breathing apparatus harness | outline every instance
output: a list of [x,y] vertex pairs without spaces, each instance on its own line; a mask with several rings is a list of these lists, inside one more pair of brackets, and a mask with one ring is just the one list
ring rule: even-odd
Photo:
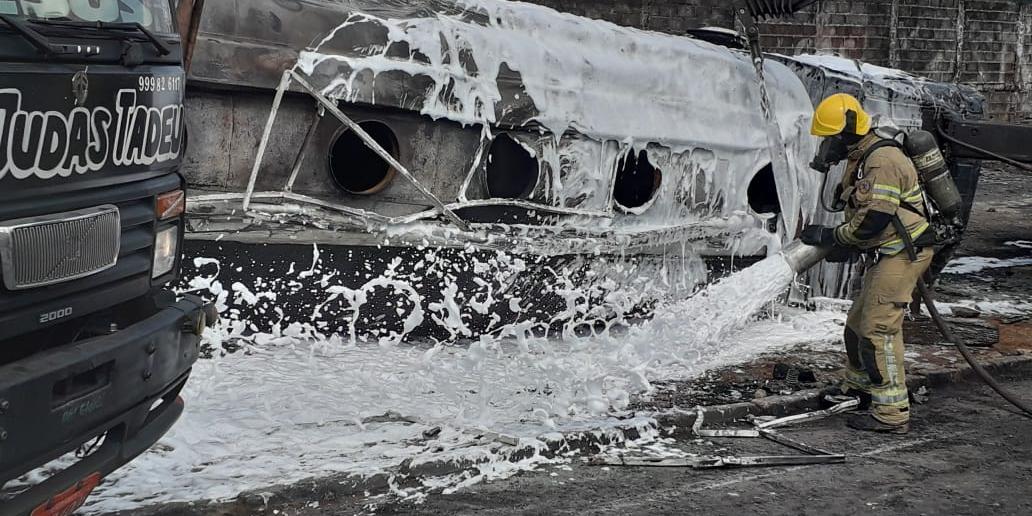
[[[960,242],[964,226],[960,216],[963,203],[957,187],[947,168],[945,159],[938,147],[933,135],[925,131],[915,131],[908,134],[898,129],[886,127],[881,127],[873,130],[882,138],[865,151],[857,168],[857,174],[863,174],[864,164],[875,151],[887,147],[894,147],[902,150],[914,164],[917,171],[924,204],[920,208],[901,198],[900,207],[924,218],[929,222],[930,229],[920,236],[916,244],[922,247],[940,247]],[[824,174],[820,198],[822,206],[827,212],[836,213],[843,212],[847,203],[837,194],[832,206],[828,206],[825,196],[831,164],[844,159],[843,151],[834,149],[844,147],[844,142],[836,142],[828,138],[822,145],[811,167]],[[908,253],[916,255],[915,242],[910,242],[910,236],[898,214],[891,219],[894,227],[907,246]],[[854,116],[851,111],[847,116],[847,127],[851,121],[849,117]]]

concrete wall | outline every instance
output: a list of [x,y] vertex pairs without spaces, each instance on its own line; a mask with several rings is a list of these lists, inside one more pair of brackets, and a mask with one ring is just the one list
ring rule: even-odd
[[[970,84],[981,90],[988,100],[990,113],[996,118],[1014,121],[1032,120],[1032,1],[944,0],[820,0],[817,4],[790,19],[764,25],[764,47],[769,51],[784,53],[831,52],[877,64],[902,69],[937,80]],[[736,21],[729,2],[710,0],[529,0],[557,9],[624,25],[678,34],[700,26],[736,27]]]

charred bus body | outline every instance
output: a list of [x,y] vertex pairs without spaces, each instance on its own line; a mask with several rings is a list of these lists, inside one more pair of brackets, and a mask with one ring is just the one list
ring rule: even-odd
[[[183,102],[185,79],[179,38],[172,23],[170,4],[164,0],[120,2],[31,2],[0,0],[0,207],[0,426],[0,514],[28,514],[40,506],[71,513],[105,475],[142,453],[168,430],[184,409],[179,394],[198,355],[199,335],[208,319],[200,298],[178,299],[167,287],[178,278],[184,228],[185,182],[179,172],[186,141]],[[22,475],[60,457],[59,471],[37,485],[27,485]],[[74,460],[63,456],[80,451]]]
[[[237,334],[312,322],[314,333],[356,335],[398,341],[415,330],[446,337],[473,336],[511,324],[532,321],[583,328],[642,309],[667,296],[682,296],[739,257],[759,256],[795,236],[803,223],[835,220],[819,208],[820,177],[806,167],[816,146],[807,129],[814,102],[840,90],[858,95],[872,111],[904,129],[934,129],[948,119],[980,120],[983,99],[973,89],[927,81],[899,72],[832,58],[767,56],[764,73],[773,111],[765,118],[753,62],[745,52],[709,43],[706,30],[687,38],[644,32],[527,5],[492,0],[415,2],[208,0],[195,51],[188,98],[193,142],[186,166],[189,181],[203,191],[190,203],[191,249],[214,260],[198,260],[198,289],[209,287],[238,321]],[[978,159],[950,160],[969,207],[978,179]],[[827,293],[840,293],[848,282],[848,270],[830,269],[813,273],[812,282]]]

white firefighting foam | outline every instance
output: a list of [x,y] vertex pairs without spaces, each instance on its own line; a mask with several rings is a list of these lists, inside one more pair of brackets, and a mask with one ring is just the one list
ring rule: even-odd
[[[627,408],[633,396],[647,396],[655,380],[688,377],[714,367],[737,363],[761,353],[797,344],[831,342],[839,332],[840,312],[806,312],[769,304],[791,283],[794,274],[778,255],[715,284],[691,298],[659,307],[652,321],[579,336],[570,322],[563,341],[534,336],[530,323],[515,323],[467,345],[396,345],[393,338],[371,342],[351,341],[347,334],[324,335],[304,323],[242,338],[229,318],[208,337],[216,346],[232,338],[246,350],[199,361],[186,390],[187,410],[182,419],[156,447],[108,479],[87,506],[90,512],[131,509],[155,503],[231,498],[244,491],[339,473],[366,475],[390,471],[407,459],[421,461],[444,457],[495,457],[483,470],[500,477],[547,461],[540,456],[513,465],[505,461],[497,443],[477,437],[488,431],[531,442],[547,434],[574,428],[601,428],[631,415]],[[267,295],[263,292],[236,295],[203,277],[193,282],[218,299],[227,318],[236,307]],[[327,296],[343,295],[358,313],[364,302],[363,295],[326,286]],[[461,333],[461,318],[452,317],[449,307],[442,307],[436,323]],[[501,296],[479,302],[519,304],[519,300]],[[422,432],[440,426],[441,435],[428,439]],[[751,320],[767,305],[773,317]],[[433,480],[457,485],[469,479]],[[323,274],[319,267],[295,274]],[[580,322],[595,319],[593,314],[581,314]]]
[[988,269],[993,269],[1019,267],[1032,265],[1032,257],[998,258],[973,256],[971,257],[961,257],[953,259],[942,271],[945,274],[969,274],[978,273]]
[[[649,160],[661,170],[662,180],[653,202],[626,211],[631,215],[593,222],[619,227],[672,227],[692,221],[700,215],[724,218],[749,211],[747,187],[755,175],[776,160],[772,159],[755,68],[747,54],[688,38],[648,32],[566,14],[531,4],[493,0],[454,1],[455,9],[394,19],[358,12],[300,56],[297,67],[325,96],[350,102],[418,109],[424,115],[485,127],[505,126],[541,132],[549,137],[526,143],[541,163],[546,183],[553,189],[541,202],[560,208],[575,206],[597,212],[611,211],[610,186],[621,158],[629,152],[647,151]],[[785,229],[814,217],[819,177],[807,167],[814,150],[814,140],[807,131],[813,105],[797,77],[781,63],[767,61],[764,74],[788,165],[774,166]],[[405,84],[426,84],[425,94],[392,99],[392,85]],[[573,218],[566,225],[584,226],[585,220]]]

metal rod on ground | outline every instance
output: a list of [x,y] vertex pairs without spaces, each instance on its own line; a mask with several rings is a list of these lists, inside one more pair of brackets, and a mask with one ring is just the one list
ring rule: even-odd
[[742,438],[753,438],[760,437],[761,435],[760,431],[755,429],[699,429],[694,432],[701,437],[719,437]]
[[853,399],[823,410],[789,416],[758,424],[756,428],[763,429],[771,429],[816,420],[855,409],[859,404],[859,400]]
[[422,194],[448,219],[455,225],[466,232],[470,229],[467,223],[460,218],[439,199],[425,187],[399,162],[392,156],[362,128],[345,114],[332,102],[313,87],[302,77],[292,71],[288,71],[299,85],[315,98],[333,115],[351,130],[372,150],[409,181]]
[[844,463],[847,458],[843,455],[794,455],[792,456],[767,456],[745,457],[722,457],[701,461],[694,467],[702,468],[765,466],[782,466],[803,465]]
[[806,444],[789,438],[775,431],[766,429],[762,429],[758,431],[762,436],[772,441],[808,454],[817,456],[828,455],[835,455],[829,452]]
[[678,458],[627,458],[623,457],[609,458],[597,458],[590,461],[592,465],[642,467],[661,467],[707,469],[733,467],[784,466],[845,463],[847,458],[843,455],[790,455],[788,456],[708,457]]

